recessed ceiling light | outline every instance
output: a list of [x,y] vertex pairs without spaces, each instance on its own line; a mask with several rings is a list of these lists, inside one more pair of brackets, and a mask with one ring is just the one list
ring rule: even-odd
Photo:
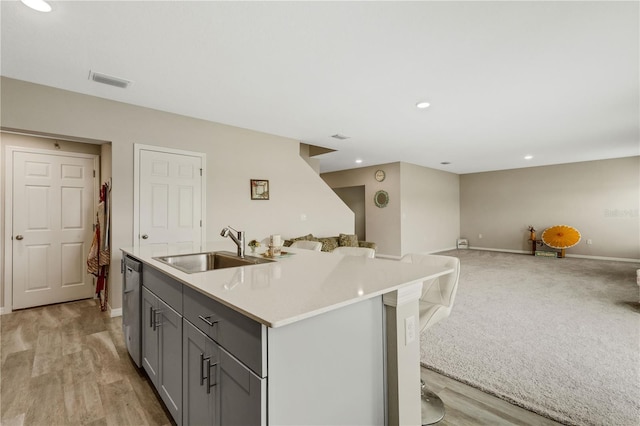
[[363,160],[361,159],[357,159],[356,158],[355,163],[359,164],[363,162]]
[[31,8],[37,11],[44,12],[49,12],[53,9],[52,8],[46,1],[42,0],[21,0],[22,3]]
[[416,105],[417,108],[422,109],[428,108],[430,105],[430,103],[425,101],[420,101],[422,102],[418,102]]
[[526,160],[530,160],[534,157],[531,155],[527,155],[523,158]]

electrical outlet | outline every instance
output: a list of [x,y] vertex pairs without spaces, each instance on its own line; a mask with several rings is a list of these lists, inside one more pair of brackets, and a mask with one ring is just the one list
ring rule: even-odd
[[306,221],[307,219],[307,215],[303,213],[301,214],[300,215],[300,221]]
[[412,317],[405,318],[405,345],[408,345],[416,340],[416,327],[415,316],[410,316]]
[[478,234],[478,238],[481,239],[483,238],[483,234]]
[[591,239],[587,239],[586,243],[588,244],[586,245],[592,245],[592,241]]

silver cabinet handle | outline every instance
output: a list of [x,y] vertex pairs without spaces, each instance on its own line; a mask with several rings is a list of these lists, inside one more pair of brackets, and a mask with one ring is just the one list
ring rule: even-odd
[[200,385],[201,387],[204,383],[205,378],[204,375],[204,361],[210,359],[210,357],[205,358],[203,353],[200,353]]
[[217,366],[219,362],[216,362],[212,364],[209,356],[206,360],[207,366],[207,379],[206,377],[207,383],[207,394],[210,394],[211,390],[211,388],[217,385],[217,383],[215,383],[211,384],[211,368]]
[[208,325],[212,327],[213,326],[219,322],[218,320],[212,321],[210,321],[211,317],[211,315],[204,317],[201,315],[199,315],[198,318],[205,322]]
[[141,237],[141,238],[146,240],[147,239],[149,238],[147,234],[143,234]]
[[[154,311],[153,307],[150,307],[150,328],[153,328],[154,326]],[[155,328],[154,329],[155,331]]]
[[18,235],[14,238],[17,240],[23,240],[24,236],[23,238],[23,235]]
[[155,310],[154,312],[153,325],[153,329],[154,331],[159,327],[163,324],[159,321],[158,320],[157,315],[162,313],[162,311],[160,310]]

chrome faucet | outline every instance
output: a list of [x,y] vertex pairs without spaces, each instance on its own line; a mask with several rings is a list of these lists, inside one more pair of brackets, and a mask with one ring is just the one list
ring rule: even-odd
[[[230,237],[234,242],[237,246],[237,255],[242,258],[246,257],[244,254],[245,250],[244,231],[238,231],[231,227],[227,226],[221,231],[220,235],[223,237]],[[237,237],[232,233],[229,231],[233,231],[237,233]]]

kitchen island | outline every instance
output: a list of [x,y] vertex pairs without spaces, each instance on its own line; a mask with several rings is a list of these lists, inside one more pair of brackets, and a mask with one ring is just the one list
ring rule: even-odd
[[199,247],[147,247],[122,249],[124,253],[142,262],[142,364],[177,424],[260,424],[271,425],[298,424],[349,425],[418,424],[420,420],[418,302],[423,281],[452,271],[388,260],[370,259],[287,248],[288,255],[269,263],[188,274],[153,258],[158,256],[211,251],[235,251],[227,241]]

